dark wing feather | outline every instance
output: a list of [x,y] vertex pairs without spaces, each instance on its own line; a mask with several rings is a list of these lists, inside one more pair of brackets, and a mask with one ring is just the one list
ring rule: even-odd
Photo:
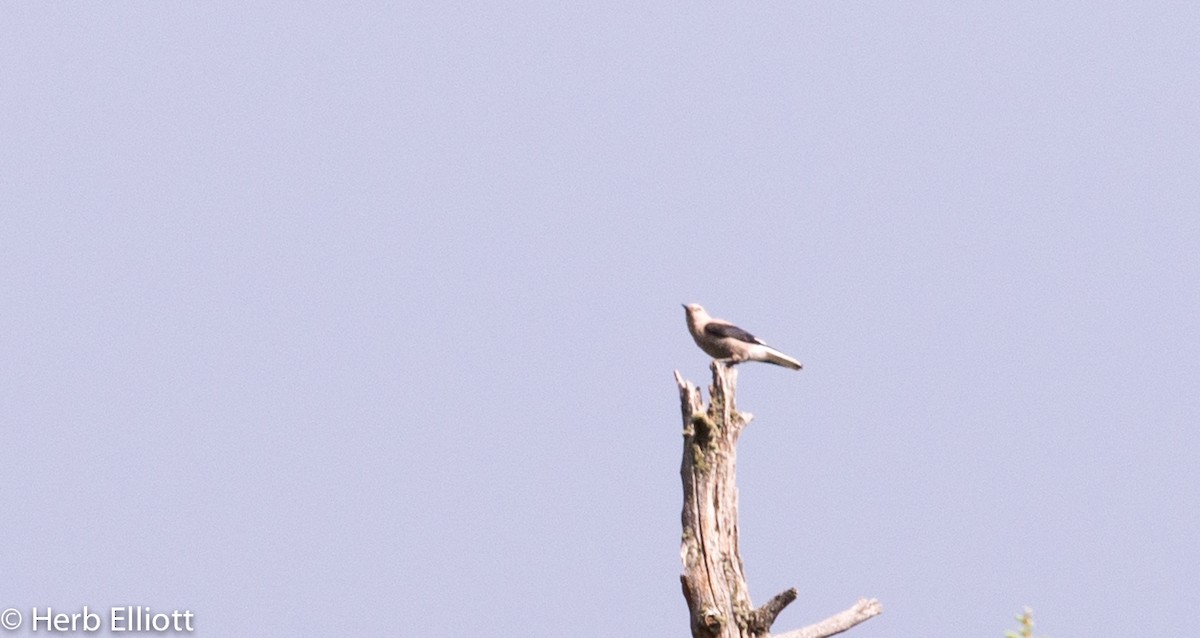
[[704,329],[705,333],[715,337],[724,338],[730,338],[749,343],[758,344],[762,344],[761,341],[748,332],[731,324],[711,322],[706,325]]

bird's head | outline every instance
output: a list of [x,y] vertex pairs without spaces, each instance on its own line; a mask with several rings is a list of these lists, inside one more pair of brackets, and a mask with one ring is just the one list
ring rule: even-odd
[[707,314],[703,307],[695,303],[689,304],[682,304],[685,310],[689,323],[693,323],[702,318],[706,318]]

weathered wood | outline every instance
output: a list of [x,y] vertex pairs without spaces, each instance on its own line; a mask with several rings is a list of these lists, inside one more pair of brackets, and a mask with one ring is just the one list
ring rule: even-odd
[[681,552],[684,568],[681,578],[691,614],[693,636],[697,638],[732,638],[752,635],[746,632],[753,609],[746,587],[742,563],[737,544],[737,494],[735,485],[736,441],[751,416],[737,411],[732,395],[738,369],[714,363],[710,402],[706,410],[699,390],[676,373],[676,379],[680,389],[684,428],[684,450],[681,471],[684,494],[684,505],[682,513],[683,537]]
[[[735,398],[737,369],[713,361],[709,404],[705,406],[700,390],[675,371],[675,378],[680,392],[684,445],[681,469],[683,494],[681,559],[683,563],[682,588],[689,610],[693,638],[762,638],[770,635],[770,629],[779,613],[798,596],[795,588],[782,592],[757,610],[751,604],[738,545],[738,499],[735,481],[737,439],[753,415],[737,411]],[[881,612],[879,601],[863,600],[850,609],[814,625],[782,635],[777,638],[823,638],[843,631]]]
[[869,619],[882,613],[882,606],[877,599],[860,599],[854,606],[822,621],[797,630],[790,631],[783,634],[779,634],[774,638],[824,638],[841,633]]

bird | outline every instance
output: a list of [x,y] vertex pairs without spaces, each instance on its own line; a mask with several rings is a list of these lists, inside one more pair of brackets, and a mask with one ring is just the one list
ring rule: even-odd
[[770,363],[795,370],[801,370],[803,366],[799,361],[771,347],[748,332],[726,321],[711,317],[703,307],[698,304],[682,304],[685,310],[688,329],[696,343],[704,352],[726,365],[731,366],[746,361],[757,361]]

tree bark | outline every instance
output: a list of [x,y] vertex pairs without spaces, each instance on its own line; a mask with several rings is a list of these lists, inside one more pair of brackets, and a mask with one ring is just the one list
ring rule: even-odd
[[[681,559],[683,563],[682,588],[690,613],[692,638],[760,638],[768,636],[777,615],[798,596],[794,588],[778,594],[762,607],[754,608],[748,592],[738,545],[737,491],[735,481],[737,439],[753,415],[736,410],[735,393],[737,369],[713,361],[709,405],[705,406],[699,389],[675,371],[675,378],[680,392],[684,444],[681,471],[683,494]],[[880,613],[882,609],[878,601],[865,599],[849,609],[816,624],[777,636],[781,638],[824,638],[844,631]]]

